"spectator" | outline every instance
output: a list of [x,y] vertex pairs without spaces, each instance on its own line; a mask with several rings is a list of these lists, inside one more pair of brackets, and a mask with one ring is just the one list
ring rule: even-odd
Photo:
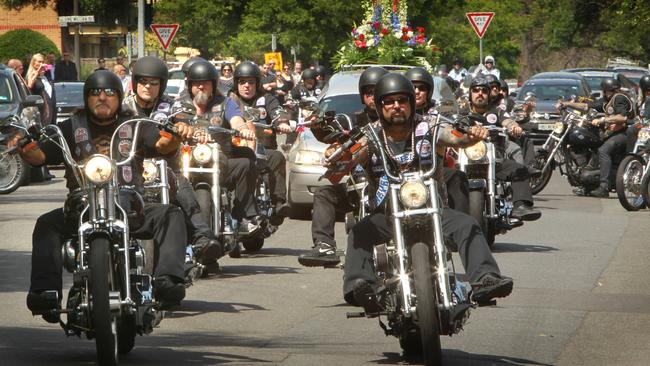
[[486,70],[485,70],[484,74],[490,74],[494,75],[497,79],[500,79],[500,71],[495,66],[494,68],[495,61],[493,56],[489,55],[487,57],[486,55],[484,62]]
[[221,65],[221,74],[218,81],[217,88],[222,95],[227,96],[229,92],[233,87],[234,83],[233,82],[233,67],[230,63],[225,63]]
[[56,56],[53,52],[49,52],[47,56],[46,71],[45,75],[48,80],[51,83],[55,81],[56,80],[55,75],[55,70]]
[[99,58],[98,61],[98,67],[93,71],[103,70],[107,70],[105,60],[104,58]]
[[136,60],[133,60],[129,63],[128,68],[128,74],[130,74],[130,76],[133,72],[134,65],[136,64]]
[[125,66],[121,64],[115,64],[113,67],[113,72],[119,77],[122,84],[123,91],[125,96],[131,93],[132,89],[131,81],[131,77],[127,74],[127,70]]
[[274,59],[270,59],[268,63],[268,74],[273,76],[274,78],[276,75],[275,65],[275,61]]
[[15,72],[22,76],[24,75],[24,69],[23,65],[21,61],[17,59],[11,59],[7,61],[7,66],[15,70]]
[[124,60],[122,56],[118,55],[117,55],[115,59],[116,64],[124,66]]
[[[46,71],[45,65],[45,59],[44,55],[37,53],[32,56],[27,73],[27,85],[32,94],[41,96],[44,102],[42,107],[40,108],[41,122],[42,125],[48,125],[56,122],[56,101],[54,88],[45,75]],[[44,180],[49,180],[55,177],[48,170],[46,166],[44,166],[40,173]]]
[[71,60],[71,56],[69,52],[63,52],[62,60],[56,63],[55,72],[55,76],[54,80],[59,81],[74,81],[79,80],[75,63]]
[[284,64],[282,72],[277,74],[276,81],[277,85],[275,91],[277,97],[280,103],[280,104],[284,104],[287,93],[288,95],[294,86],[291,70],[290,63],[288,62]]
[[292,75],[294,84],[295,86],[299,84],[301,82],[302,68],[302,62],[298,59],[295,63]]
[[276,87],[277,86],[277,82],[275,76],[270,74],[269,69],[270,69],[269,64],[264,63],[266,64],[263,64],[261,69],[262,73],[261,83],[265,91],[272,93]]

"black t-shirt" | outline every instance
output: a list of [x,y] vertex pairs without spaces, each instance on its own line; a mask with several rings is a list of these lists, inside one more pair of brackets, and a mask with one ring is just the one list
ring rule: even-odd
[[629,98],[622,94],[616,94],[613,96],[613,100],[607,100],[603,97],[596,100],[593,105],[593,108],[602,113],[606,113],[608,115],[621,115],[629,118],[633,118],[633,114],[631,110],[631,106]]

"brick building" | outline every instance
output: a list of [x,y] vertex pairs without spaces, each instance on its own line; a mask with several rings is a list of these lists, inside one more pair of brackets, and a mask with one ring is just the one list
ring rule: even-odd
[[13,30],[20,29],[30,29],[41,33],[48,37],[61,51],[62,47],[62,37],[61,28],[58,22],[58,14],[55,7],[55,1],[50,1],[46,7],[33,8],[29,5],[19,11],[9,10],[0,7],[0,35]]

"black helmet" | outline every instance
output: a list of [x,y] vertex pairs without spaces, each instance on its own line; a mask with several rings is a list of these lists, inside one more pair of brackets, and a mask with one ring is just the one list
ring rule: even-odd
[[434,85],[434,81],[432,75],[425,69],[421,67],[415,67],[408,70],[405,75],[412,83],[418,81],[416,82],[421,82],[427,85],[428,87],[427,100],[430,101],[433,93]]
[[358,87],[359,95],[360,93],[362,104],[363,102],[363,88],[370,86],[374,86],[380,78],[384,75],[388,73],[388,71],[382,67],[373,66],[368,68],[360,75]]
[[156,57],[146,56],[137,60],[133,68],[132,88],[135,92],[137,89],[136,85],[139,79],[143,77],[160,78],[160,86],[158,98],[162,96],[165,90],[168,78],[168,69],[165,63]]
[[507,93],[509,92],[509,88],[508,84],[505,80],[501,79],[500,82],[500,86],[501,90],[505,90],[506,94]]
[[500,81],[499,80],[495,75],[489,74],[485,76],[485,78],[491,88],[493,86],[493,84],[500,85]]
[[216,87],[218,75],[218,72],[215,66],[211,63],[207,61],[198,61],[193,63],[188,70],[186,83],[186,87],[189,93],[192,98],[194,97],[191,93],[191,83],[197,81],[205,81],[210,80],[212,81],[213,95],[219,93]]
[[455,57],[452,64],[453,65],[457,64],[462,65],[462,62],[461,58],[457,57]]
[[189,70],[189,69],[192,65],[198,61],[206,61],[205,59],[197,56],[189,58],[182,66],[181,69],[186,77]]
[[601,81],[601,87],[603,91],[610,91],[618,89],[621,87],[619,81],[613,78],[606,78]]
[[261,73],[260,69],[256,64],[251,61],[243,61],[235,68],[234,73],[234,84],[236,89],[239,79],[243,77],[251,77],[255,78],[256,82],[256,86],[258,91],[262,90],[261,79]]
[[378,80],[375,86],[374,97],[376,111],[380,119],[383,119],[382,106],[381,101],[384,97],[395,94],[405,94],[408,96],[411,109],[411,118],[415,112],[415,94],[413,85],[407,77],[399,73],[387,73]]
[[308,68],[302,72],[302,80],[310,80],[308,79],[315,80],[316,78],[316,72],[314,69]]
[[476,76],[478,77],[473,78],[470,83],[470,88],[479,87],[489,89],[490,87],[488,80],[484,77],[480,76]]
[[91,73],[84,83],[83,93],[84,97],[84,104],[87,104],[87,99],[90,89],[112,89],[117,92],[119,100],[118,115],[121,111],[121,105],[123,97],[123,87],[120,78],[114,73],[107,70],[98,70]]
[[324,80],[326,78],[327,72],[326,67],[322,65],[319,65],[315,67],[315,71],[317,76],[322,76],[320,77]]
[[650,75],[645,75],[640,79],[639,84],[639,86],[642,91],[644,91],[648,89],[650,89]]

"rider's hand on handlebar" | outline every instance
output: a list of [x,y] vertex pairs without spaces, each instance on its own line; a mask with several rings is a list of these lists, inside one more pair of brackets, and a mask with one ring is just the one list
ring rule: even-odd
[[488,130],[486,128],[479,126],[471,126],[468,131],[467,135],[471,142],[476,142],[481,141],[487,138],[489,134]]
[[603,124],[605,122],[605,118],[603,117],[600,118],[592,119],[591,124],[597,126]]
[[173,126],[176,128],[177,132],[176,132],[179,137],[184,140],[187,139],[191,139],[194,135],[194,129],[192,126],[182,122],[178,122]]
[[523,131],[523,129],[518,125],[516,125],[511,128],[510,129],[510,133],[513,137],[518,138],[522,135]]
[[23,133],[22,132],[18,132],[11,138],[7,141],[7,148],[9,149],[19,145],[20,140],[24,138],[25,137]]
[[277,125],[277,131],[283,134],[287,134],[292,132],[291,128],[288,123],[284,122],[282,122]]
[[255,140],[256,138],[255,132],[247,128],[245,128],[239,131],[240,134],[240,137],[246,140]]

